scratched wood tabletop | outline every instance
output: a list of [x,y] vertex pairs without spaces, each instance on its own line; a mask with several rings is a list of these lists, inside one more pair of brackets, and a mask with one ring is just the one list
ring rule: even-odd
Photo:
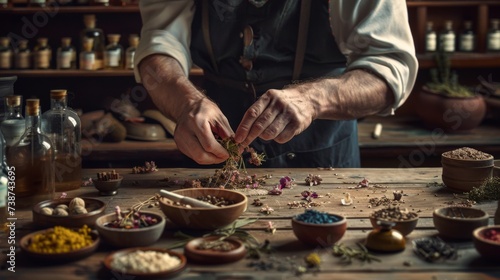
[[[293,189],[285,189],[280,196],[263,195],[247,189],[238,190],[249,196],[247,210],[240,217],[258,219],[243,228],[261,242],[268,240],[273,248],[272,254],[263,256],[262,261],[276,265],[265,270],[249,265],[255,260],[245,259],[226,265],[202,265],[188,263],[186,270],[175,279],[344,279],[348,280],[371,279],[428,279],[432,280],[451,279],[500,279],[500,261],[480,257],[471,241],[449,242],[458,249],[458,259],[429,263],[418,257],[413,251],[412,240],[439,234],[433,226],[432,213],[434,209],[462,202],[462,197],[441,185],[441,168],[407,168],[391,169],[387,168],[333,169],[257,169],[248,169],[248,173],[269,177],[262,188],[267,191],[279,182],[280,177],[289,176],[296,180]],[[320,205],[313,208],[319,211],[337,213],[347,217],[347,231],[339,242],[346,245],[355,247],[357,242],[363,242],[372,228],[368,217],[374,211],[383,207],[370,204],[370,200],[387,197],[392,200],[394,191],[402,191],[404,195],[397,205],[419,213],[417,229],[406,237],[406,249],[402,252],[387,254],[373,253],[381,262],[362,262],[355,260],[349,265],[342,264],[332,253],[332,248],[315,248],[304,245],[294,236],[291,226],[291,217],[304,212],[304,208],[289,208],[289,203],[301,200],[301,192],[306,190],[315,191],[320,197],[314,200]],[[127,207],[151,197],[162,189],[171,190],[182,188],[186,180],[193,180],[213,175],[214,169],[161,169],[156,172],[145,174],[133,174],[127,169],[116,169],[125,178],[116,196],[100,196],[97,190],[91,185],[67,193],[68,197],[92,197],[107,202],[106,213],[112,213],[115,206]],[[87,258],[64,264],[39,264],[17,249],[15,259],[15,272],[8,271],[3,258],[0,279],[107,279],[135,279],[109,272],[103,265],[103,259],[115,249],[102,243],[96,253]],[[15,238],[17,242],[24,235],[37,229],[32,222],[31,209],[16,209],[16,223]],[[294,268],[304,264],[304,257],[313,252],[319,253],[322,263],[317,271],[297,275]],[[168,222],[164,233],[154,247],[165,248],[179,241],[173,234],[180,230],[173,224]],[[491,225],[498,202],[492,201],[473,205],[489,213]],[[275,211],[268,215],[259,212],[261,208],[250,204],[257,198]],[[322,183],[316,186],[306,185],[305,179],[309,174],[321,175]],[[111,171],[103,169],[85,169],[84,177],[95,177],[96,172]],[[353,198],[353,205],[343,206],[340,201],[347,193]],[[0,233],[1,249],[8,248],[7,233]],[[267,230],[269,220],[275,225],[277,231],[273,234]],[[358,183],[364,179],[369,181],[368,187],[358,188]],[[1,257],[5,258],[7,252],[3,249]],[[155,207],[147,210],[162,212]],[[181,247],[174,251],[183,252]]]

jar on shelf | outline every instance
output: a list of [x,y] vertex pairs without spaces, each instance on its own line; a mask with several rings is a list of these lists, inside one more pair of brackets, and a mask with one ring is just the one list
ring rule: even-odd
[[104,65],[103,62],[104,49],[105,49],[104,33],[102,29],[96,27],[96,16],[93,14],[85,14],[84,17],[84,22],[85,28],[81,31],[80,36],[80,50],[84,49],[83,44],[87,37],[93,40],[92,51],[95,52],[95,69],[102,69]]
[[104,63],[105,69],[123,69],[123,47],[119,44],[120,36],[119,34],[108,34],[107,36],[109,44],[106,47],[104,55]]
[[19,40],[19,44],[17,48],[14,51],[14,65],[16,69],[30,69],[31,67],[31,58],[32,60],[31,54],[32,56],[31,51],[28,46],[28,40],[25,39]]
[[440,47],[441,48],[446,52],[454,52],[455,50],[455,43],[456,37],[455,32],[453,29],[453,22],[451,21],[446,21],[444,30],[440,33],[439,39]]
[[0,125],[0,129],[4,137],[6,144],[7,149],[12,146],[20,140],[26,129],[25,124],[25,120],[22,114],[22,96],[18,95],[10,95],[5,97],[5,118]]
[[51,67],[52,52],[51,48],[48,44],[48,38],[44,37],[42,37],[37,40],[38,44],[37,45],[34,49],[33,57],[34,59],[33,63],[34,69],[50,69]]
[[47,1],[45,0],[28,0],[28,6],[33,7],[45,7],[47,3]]
[[475,33],[472,28],[472,22],[470,21],[464,21],[464,28],[461,32],[459,36],[459,51],[466,52],[473,52],[475,49]]
[[83,44],[83,48],[79,55],[79,69],[86,70],[96,70],[97,68],[97,56],[94,50],[93,49],[93,39],[91,38],[85,38]]
[[97,6],[108,6],[110,5],[110,1],[108,0],[90,0],[90,5]]
[[9,37],[0,37],[0,69],[5,70],[12,69],[13,53],[10,47],[10,41]]
[[81,138],[81,122],[78,114],[67,106],[67,92],[64,88],[59,90],[51,90],[50,94],[51,108],[42,114],[42,125],[41,130],[51,141],[54,147],[55,157],[55,191],[59,192],[64,191],[72,190],[80,188],[82,180]]
[[57,50],[57,69],[76,69],[76,51],[75,47],[71,45],[71,38],[69,37],[63,37],[61,40],[61,45]]
[[499,30],[500,23],[500,19],[492,19],[491,22],[491,26],[487,34],[487,51],[496,52],[500,51],[500,28]]
[[437,49],[437,35],[433,27],[433,22],[429,21],[428,23],[427,21],[426,28],[425,49],[426,52],[435,52]]
[[5,97],[7,96],[14,95],[14,85],[17,80],[17,76],[2,76],[4,77],[0,77],[0,121],[4,120],[5,114]]
[[46,200],[53,199],[55,191],[54,184],[54,172],[55,168],[54,151],[51,141],[48,137],[41,133],[40,124],[40,111],[41,111],[39,99],[27,99],[25,111],[26,115],[26,131],[18,142],[7,151],[7,165],[15,167],[16,177],[14,193],[16,198],[16,209],[25,209],[33,207],[37,203]]
[[139,43],[139,36],[136,34],[133,34],[129,35],[129,46],[126,50],[125,55],[125,69],[134,69],[134,58],[137,47]]

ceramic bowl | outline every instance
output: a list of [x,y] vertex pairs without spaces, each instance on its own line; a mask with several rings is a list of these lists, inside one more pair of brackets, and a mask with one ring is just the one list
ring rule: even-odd
[[231,250],[224,251],[209,249],[200,249],[200,245],[204,242],[212,242],[220,238],[219,236],[209,236],[207,237],[197,238],[192,240],[185,245],[184,252],[189,262],[192,262],[200,264],[222,264],[235,262],[245,257],[247,252],[245,246],[242,242],[237,239],[233,238],[228,238],[223,240],[232,246]]
[[495,177],[500,177],[500,160],[494,160],[493,175]]
[[116,195],[119,188],[123,179],[122,175],[118,179],[106,180],[106,181],[94,179],[92,180],[96,189],[99,190],[100,195],[107,196]]
[[443,153],[441,157],[442,169],[442,179],[444,184],[449,188],[455,191],[464,192],[470,191],[475,187],[479,187],[492,176],[494,162],[493,155],[483,160],[476,160],[458,159],[452,158]]
[[99,217],[96,221],[96,228],[105,243],[118,248],[125,248],[147,246],[154,244],[161,236],[165,227],[165,218],[161,215],[155,212],[147,211],[141,211],[139,212],[158,220],[157,224],[150,226],[141,228],[127,229],[108,227],[104,225],[116,220],[116,214],[112,213]]
[[134,140],[149,141],[158,141],[166,139],[166,134],[165,130],[162,125],[158,124],[148,123],[144,123],[124,122],[124,125],[127,131],[127,137]]
[[35,225],[41,228],[46,228],[56,226],[63,226],[69,228],[81,228],[84,224],[92,228],[95,226],[95,221],[104,213],[106,206],[104,202],[98,199],[81,197],[85,203],[85,207],[88,213],[82,214],[72,214],[68,216],[58,216],[43,214],[41,209],[45,207],[55,208],[57,206],[61,204],[69,205],[70,201],[74,198],[65,198],[42,201],[34,206],[32,210],[33,222]]
[[297,238],[297,239],[306,244],[312,246],[328,247],[333,245],[342,238],[347,228],[347,221],[345,217],[337,214],[328,214],[335,217],[339,220],[337,222],[321,224],[308,223],[301,221],[297,220],[295,216],[292,219],[292,226],[293,232]]
[[75,251],[63,253],[41,253],[30,251],[28,248],[32,241],[35,235],[39,234],[44,233],[52,229],[46,229],[34,232],[33,232],[22,237],[20,241],[20,246],[22,250],[26,255],[39,261],[46,262],[68,262],[73,261],[87,257],[91,255],[95,252],[99,245],[100,239],[97,233],[91,232],[91,234],[93,241],[91,245],[82,248]]
[[444,207],[433,210],[433,219],[434,225],[440,235],[446,238],[468,240],[472,239],[473,231],[477,228],[488,225],[489,215],[483,210],[475,208],[451,206],[453,207]]
[[[395,225],[391,228],[395,230],[396,230],[402,234],[403,236],[407,236],[409,234],[414,230],[418,222],[418,216],[415,212],[416,217],[412,219],[399,221],[392,221]],[[378,219],[370,216],[370,221],[373,227],[376,228],[380,226],[377,223]]]
[[[165,249],[160,248],[144,247],[134,247],[136,248],[131,248],[119,250],[110,254],[105,258],[104,262],[104,266],[111,271],[118,275],[125,276],[129,276],[133,278],[137,277],[140,279],[148,279],[152,278],[165,279],[169,279],[182,272],[186,267],[187,262],[186,258],[183,254]],[[141,251],[155,251],[161,253],[168,253],[171,257],[176,257],[180,260],[180,264],[178,266],[162,271],[148,273],[150,272],[130,271],[123,271],[115,269],[112,264],[114,259],[140,250]]]
[[179,227],[184,228],[206,230],[212,230],[224,227],[232,223],[239,218],[242,213],[246,211],[248,199],[245,195],[237,191],[214,188],[191,188],[172,191],[172,192],[180,195],[195,198],[209,195],[218,197],[222,197],[226,200],[233,200],[234,204],[222,207],[214,208],[202,208],[196,207],[188,208],[183,206],[171,204],[169,200],[164,198],[160,199],[160,207],[166,217]]
[[495,231],[498,237],[500,238],[500,225],[492,225],[480,227],[475,229],[473,233],[473,242],[476,249],[481,256],[499,260],[500,256],[500,239],[496,241],[491,240],[485,237],[485,233],[489,231]]

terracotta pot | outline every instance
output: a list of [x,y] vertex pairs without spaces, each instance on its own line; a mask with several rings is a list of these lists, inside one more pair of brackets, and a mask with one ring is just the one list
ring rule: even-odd
[[437,93],[434,93],[423,87],[418,94],[416,111],[418,115],[423,121],[428,128],[433,129],[439,128],[449,133],[458,132],[462,132],[472,130],[480,124],[484,118],[486,113],[486,104],[482,95],[477,95],[473,97],[467,98],[448,97]]
[[449,188],[455,191],[464,192],[470,191],[475,187],[479,187],[492,176],[494,159],[493,156],[483,160],[478,160],[458,159],[447,157],[444,153],[441,155],[442,173],[442,179],[444,184]]

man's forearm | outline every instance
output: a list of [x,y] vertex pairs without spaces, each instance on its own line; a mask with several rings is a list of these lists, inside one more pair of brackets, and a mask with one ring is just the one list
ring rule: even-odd
[[394,96],[385,82],[380,78],[372,74],[362,70],[352,70],[336,78],[328,78],[320,79],[294,86],[291,87],[296,88],[310,97],[316,114],[315,119],[325,119],[336,120],[355,119],[370,115],[376,114],[390,106],[394,103]]
[[190,106],[191,103],[196,102],[204,97],[203,93],[196,89],[185,75],[178,61],[171,57],[163,55],[152,55],[143,59],[139,65],[139,70],[143,84],[150,95],[154,103],[162,113],[174,121],[178,119],[184,109]]

